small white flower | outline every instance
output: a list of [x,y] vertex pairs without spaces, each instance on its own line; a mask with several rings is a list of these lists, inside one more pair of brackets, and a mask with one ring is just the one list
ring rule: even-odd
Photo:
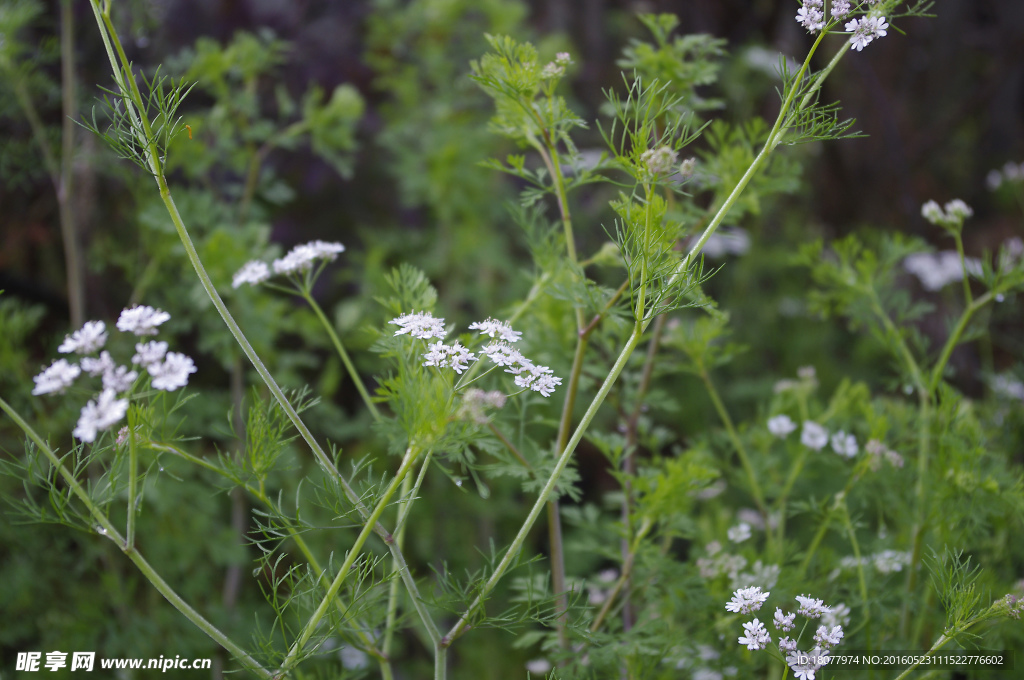
[[804,0],[803,6],[797,11],[796,20],[807,30],[813,34],[820,30],[824,27],[824,14],[822,10],[822,4],[821,0]]
[[911,560],[911,556],[909,552],[904,552],[892,550],[885,550],[872,556],[872,560],[876,570],[883,574],[887,574],[902,571],[903,567],[909,565]]
[[49,367],[33,378],[36,385],[32,392],[33,396],[57,392],[62,393],[68,388],[81,373],[81,368],[77,365],[69,363],[65,358],[54,361]]
[[786,657],[786,662],[794,672],[794,677],[800,680],[814,680],[816,672],[829,661],[829,651],[818,648],[816,648],[810,652],[804,653],[795,650]]
[[801,443],[809,448],[816,450],[820,450],[828,443],[829,437],[829,433],[824,427],[813,421],[804,421],[801,434]]
[[131,371],[125,366],[119,366],[111,370],[104,372],[102,380],[104,389],[110,389],[117,393],[124,392],[131,388],[138,375],[137,371]]
[[888,25],[885,21],[885,17],[881,16],[864,16],[866,17],[856,18],[847,23],[845,27],[845,30],[852,33],[850,41],[856,51],[861,51],[876,38],[886,36]]
[[759,610],[770,594],[769,592],[762,592],[760,586],[748,587],[750,588],[739,589],[734,592],[731,600],[727,603],[725,607],[728,611],[745,614],[748,614]]
[[961,221],[969,217],[973,216],[973,209],[961,199],[955,199],[946,203],[944,207],[947,215],[950,219],[954,219]]
[[555,61],[557,63],[564,66],[572,63],[572,59],[570,53],[566,52],[560,52],[556,54]]
[[[545,366],[536,366],[531,364],[524,367],[523,371],[517,374],[514,381],[516,385],[522,388],[528,388],[539,393],[545,397],[549,397],[553,392],[555,387],[561,384],[561,379],[554,376],[552,370]],[[506,369],[507,373],[513,371]]]
[[130,332],[138,336],[157,334],[156,327],[170,319],[170,315],[166,312],[149,306],[136,306],[130,309],[123,309],[116,324],[117,328],[123,332]]
[[137,364],[145,368],[162,361],[168,349],[168,343],[161,341],[151,341],[147,343],[140,343],[136,344],[136,353],[132,359],[132,364]]
[[245,284],[256,285],[268,279],[271,275],[270,269],[265,262],[258,260],[254,260],[247,263],[240,269],[235,274],[232,281],[232,287],[236,289]]
[[468,328],[472,330],[479,330],[481,334],[486,335],[492,338],[498,336],[503,341],[515,343],[521,338],[522,333],[513,330],[507,322],[498,321],[490,318],[485,321],[472,323]]
[[796,424],[786,415],[782,414],[769,419],[767,425],[770,432],[777,437],[784,438],[796,429]]
[[843,19],[850,13],[850,0],[833,0],[831,10],[831,14],[834,19]]
[[829,611],[829,607],[825,606],[822,600],[803,596],[797,596],[796,599],[800,605],[797,613],[808,618],[813,619],[819,618],[824,614]]
[[561,77],[565,72],[565,66],[557,63],[558,62],[550,62],[541,70],[541,79],[549,79]]
[[413,337],[423,339],[437,338],[442,340],[446,335],[443,318],[434,318],[430,312],[404,314],[388,323],[401,327],[393,334],[396,336],[408,333]]
[[82,369],[91,376],[95,376],[102,375],[114,370],[115,364],[109,352],[103,350],[99,358],[85,357],[81,360],[80,364]]
[[548,660],[541,658],[533,659],[527,662],[525,666],[526,669],[529,673],[534,674],[543,675],[549,672],[552,668],[551,664]]
[[117,399],[114,390],[105,389],[95,401],[89,401],[81,411],[81,415],[76,427],[72,432],[75,437],[84,442],[93,442],[99,430],[104,430],[120,421],[124,416],[128,407],[128,399]]
[[449,351],[450,367],[461,375],[463,371],[468,368],[468,362],[476,360],[476,356],[458,342],[455,342]]
[[749,524],[745,522],[740,522],[740,523],[732,527],[727,531],[727,535],[730,541],[737,543],[743,542],[751,537],[751,528]]
[[275,274],[292,274],[310,270],[316,260],[321,259],[330,261],[336,259],[338,254],[345,251],[345,247],[339,243],[331,243],[318,240],[309,243],[296,246],[283,257],[273,262],[273,269]]
[[830,629],[824,625],[818,627],[814,637],[815,644],[824,649],[829,649],[839,644],[844,636],[842,626],[836,625]]
[[792,630],[795,626],[794,622],[796,614],[794,613],[785,614],[780,608],[777,608],[774,617],[774,624],[776,628],[785,632]]
[[60,353],[67,353],[74,352],[81,355],[90,354],[102,348],[108,337],[105,331],[105,324],[101,321],[87,321],[83,327],[65,338],[64,342],[57,348]]
[[188,384],[188,375],[197,371],[192,359],[184,354],[175,352],[169,352],[162,363],[151,364],[147,366],[147,370],[152,377],[152,388],[160,390],[173,391]]
[[797,647],[797,642],[794,640],[792,640],[788,637],[784,637],[779,640],[778,644],[779,650],[785,654],[791,653],[796,651]]
[[749,650],[763,650],[771,640],[770,635],[764,626],[756,617],[752,622],[742,624],[747,635],[738,638],[739,644],[746,645]]
[[843,431],[839,431],[831,437],[831,444],[834,451],[838,454],[847,458],[852,458],[856,456],[859,450],[856,438],[851,434],[847,434]]

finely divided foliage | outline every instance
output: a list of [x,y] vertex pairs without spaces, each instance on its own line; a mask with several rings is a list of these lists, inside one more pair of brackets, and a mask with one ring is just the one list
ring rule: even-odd
[[[489,51],[471,64],[472,80],[494,103],[490,129],[524,151],[481,163],[520,180],[520,199],[509,207],[535,256],[526,293],[512,305],[487,302],[485,320],[448,324],[471,307],[408,263],[384,274],[367,264],[366,287],[378,272],[391,292],[373,290],[379,309],[348,299],[329,316],[317,301],[331,274],[357,282],[342,243],[314,239],[275,259],[265,232],[209,271],[173,198],[165,169],[186,126],[178,110],[190,87],[163,76],[140,77],[124,55],[109,2],[89,0],[114,69],[115,89],[107,93],[110,126],[86,125],[150,174],[202,289],[235,341],[217,355],[233,369],[235,400],[220,436],[239,440],[212,455],[197,432],[204,414],[185,407],[213,375],[158,335],[181,321],[158,308],[136,305],[122,311],[112,330],[92,320],[64,336],[59,357],[35,376],[32,394],[79,409],[75,425],[56,408],[43,437],[2,398],[0,405],[29,439],[24,458],[3,468],[43,488],[49,508],[29,494],[17,510],[36,521],[60,521],[117,546],[151,586],[246,671],[265,679],[376,674],[385,680],[421,674],[428,656],[438,680],[473,656],[461,654],[491,626],[518,636],[500,658],[484,653],[495,672],[550,674],[553,678],[820,677],[841,649],[939,649],[974,642],[983,622],[1020,618],[1024,605],[1008,556],[1024,507],[1024,482],[994,424],[1015,417],[1024,389],[1007,374],[984,400],[967,401],[950,382],[953,350],[983,335],[990,303],[1009,301],[1024,288],[1024,248],[1008,240],[994,256],[966,257],[962,231],[975,212],[962,200],[925,203],[920,216],[953,243],[943,256],[901,236],[804,243],[790,259],[811,272],[810,311],[848,317],[854,330],[870,329],[873,358],[890,353],[893,383],[871,386],[807,366],[788,378],[765,366],[721,393],[716,383],[745,347],[730,339],[734,318],[713,298],[703,258],[728,253],[750,260],[767,248],[758,218],[776,196],[800,189],[800,154],[784,147],[857,136],[820,93],[836,64],[895,32],[903,17],[924,15],[929,3],[892,0],[802,0],[795,13],[810,46],[802,62],[779,58],[780,102],[775,121],[710,121],[724,100],[706,98],[726,58],[723,43],[708,36],[673,36],[677,17],[642,15],[651,39],[631,41],[620,64],[626,70],[592,129],[564,95],[579,58],[504,35],[486,35]],[[188,602],[147,558],[156,541],[135,541],[144,497],[159,498],[165,462],[190,484],[215,476],[235,504],[234,532],[259,556],[252,578],[266,602],[252,615],[251,642]],[[243,197],[224,214],[245,216],[253,207],[265,153],[309,131],[314,148],[330,143],[333,114],[353,103],[337,90],[326,105],[318,92],[305,99],[304,118],[273,135],[253,125],[252,161],[223,174],[250,178],[224,195]],[[232,78],[242,73],[239,98],[259,90],[251,70],[283,60],[284,45],[255,37],[225,50],[203,42],[194,58],[209,69],[221,114],[233,105]],[[947,294],[956,281],[956,316],[938,348],[930,348],[915,323],[932,309],[911,294]],[[316,370],[316,383],[354,388],[348,413],[278,385],[275,372],[297,381]],[[285,330],[302,338],[322,331],[333,356],[307,364],[271,350]],[[442,6],[414,1],[407,9],[381,4],[413,25]],[[601,482],[584,493],[576,450],[583,446],[591,470],[601,461]],[[1011,164],[987,178],[991,188],[1016,187],[1024,173]],[[674,387],[699,388],[702,411],[682,413]],[[996,568],[985,576],[952,544],[965,547]],[[454,541],[434,534],[450,521],[461,522]],[[467,560],[460,555],[479,534],[487,538]],[[455,511],[471,496],[480,517]],[[323,430],[353,445],[321,444]],[[334,150],[354,146],[348,126]],[[301,298],[286,314],[281,294]],[[243,401],[244,382],[261,381]],[[492,2],[473,9],[491,17]]]

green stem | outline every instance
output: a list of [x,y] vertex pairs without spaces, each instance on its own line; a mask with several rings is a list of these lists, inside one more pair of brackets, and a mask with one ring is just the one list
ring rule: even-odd
[[380,422],[381,418],[379,411],[370,396],[355,367],[332,325],[319,305],[312,296],[308,287],[302,286],[301,291],[302,296],[312,308],[323,325],[365,404],[376,422]]
[[137,507],[138,450],[136,433],[136,419],[134,413],[130,413],[128,418],[129,462],[129,469],[127,511],[126,542],[129,547],[134,548],[135,544],[135,530]]
[[871,649],[871,617],[865,571],[859,544],[846,501],[845,495],[842,501],[842,509],[844,524],[848,533],[851,545],[857,564],[858,580],[862,605],[864,609],[866,643],[865,648]]
[[609,613],[613,604],[630,580],[635,562],[635,556],[643,540],[653,526],[653,522],[646,516],[632,541],[623,564],[623,570],[608,596],[590,628],[590,633],[595,633],[601,628]]
[[[320,623],[356,560],[362,553],[362,549],[374,527],[389,504],[391,499],[412,467],[419,452],[411,445],[407,450],[399,469],[378,501],[352,546],[348,551],[344,561],[321,602],[311,616],[291,648],[280,669],[278,677],[283,677],[298,660],[298,656]],[[389,543],[394,543],[393,537]]]
[[[755,474],[747,452],[736,430],[733,422],[712,381],[703,363],[700,367],[700,375],[712,400],[716,410],[726,429],[729,439],[740,458],[741,462],[746,474],[756,503],[767,525],[769,519],[769,515],[762,490]],[[768,535],[772,535],[769,530]]]
[[643,332],[641,324],[637,322],[630,337],[558,460],[539,496],[512,543],[488,580],[481,588],[476,597],[456,623],[442,639],[439,645],[447,647],[464,632],[470,621],[508,569],[521,550],[526,538],[552,493],[561,474],[567,465],[577,445],[582,438],[642,337]]
[[[781,142],[787,131],[782,122],[789,120],[794,99],[812,58],[816,50],[827,33],[823,31],[814,42],[803,63],[783,104],[763,147],[716,213],[700,237],[680,263],[670,281],[669,285],[686,272],[708,240],[721,224],[751,179],[757,172],[768,157]],[[819,73],[804,97],[796,111],[800,111],[807,106],[828,75],[849,48],[850,43],[846,42],[823,71]]]
[[995,295],[995,291],[989,291],[970,302],[961,315],[956,326],[944,346],[930,377],[928,388],[929,393],[934,393],[942,377],[952,352],[958,344],[970,320],[977,311],[993,300]]
[[149,582],[177,609],[196,626],[235,657],[241,663],[258,677],[269,679],[274,676],[195,610],[173,590],[131,544],[123,538],[107,517],[82,487],[78,481],[41,437],[6,401],[0,398],[0,408],[15,422],[46,457],[50,463],[59,473],[72,492],[84,504],[92,519],[100,528],[100,533],[110,539],[130,559]]
[[[399,548],[403,546],[407,519],[411,511],[412,505],[417,496],[432,457],[432,451],[428,451],[423,461],[419,475],[413,485],[412,478],[408,475],[403,481],[400,493],[404,501],[399,508],[396,530],[395,540]],[[384,640],[382,646],[384,653],[389,656],[397,618],[398,594],[398,579],[392,578],[389,590]],[[392,574],[397,573],[398,567],[394,565]]]
[[[966,270],[965,255],[961,231],[958,229],[953,233],[959,259],[961,271],[963,275],[962,280],[965,303],[968,306],[972,305],[973,299],[970,287],[968,272]],[[962,229],[962,221],[960,226]]]

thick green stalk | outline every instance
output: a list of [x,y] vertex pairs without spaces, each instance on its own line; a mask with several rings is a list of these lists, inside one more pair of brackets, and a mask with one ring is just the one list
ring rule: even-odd
[[0,398],[0,407],[23,431],[45,456],[62,477],[70,490],[87,509],[92,519],[99,527],[98,531],[112,541],[132,561],[147,580],[177,609],[195,625],[258,677],[270,679],[273,675],[182,599],[129,542],[121,535],[72,474],[42,438],[7,402]]
[[323,311],[311,294],[308,287],[302,287],[302,296],[312,308],[323,325],[365,404],[376,422],[380,422],[381,417],[376,405],[372,400],[356,369],[333,327]]
[[517,535],[490,577],[471,604],[456,623],[442,639],[440,645],[446,647],[465,631],[470,619],[482,605],[519,553],[531,529],[554,490],[555,485],[568,463],[573,453],[626,364],[642,337],[643,332],[641,324],[637,322],[630,337],[566,446]]

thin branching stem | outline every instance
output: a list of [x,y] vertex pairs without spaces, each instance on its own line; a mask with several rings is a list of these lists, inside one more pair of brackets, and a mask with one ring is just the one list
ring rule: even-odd
[[[321,602],[310,617],[299,636],[293,644],[280,670],[281,677],[295,665],[299,659],[299,655],[320,623],[344,582],[355,562],[362,553],[363,546],[383,513],[390,504],[391,499],[399,488],[402,482],[411,470],[420,452],[416,447],[410,446],[407,450],[400,467],[384,492],[380,497],[354,543],[348,552],[344,561]],[[389,543],[394,543],[393,537]]]
[[522,525],[517,535],[490,577],[480,590],[476,597],[459,619],[442,639],[441,644],[447,647],[465,631],[472,617],[476,615],[479,609],[518,556],[529,533],[553,491],[573,452],[585,433],[642,337],[643,331],[640,323],[637,323],[619,356],[594,398],[558,460],[538,498]]
[[302,296],[314,311],[323,326],[364,402],[376,422],[380,422],[381,417],[376,405],[371,398],[360,376],[338,336],[333,326],[311,293],[308,287],[304,286],[300,289]]
[[142,556],[117,530],[106,515],[44,440],[6,401],[0,398],[0,408],[13,420],[44,455],[59,474],[72,492],[86,508],[92,520],[96,523],[97,531],[111,540],[132,561],[147,580],[177,609],[197,627],[236,658],[241,663],[259,678],[271,679],[272,674],[181,598],[174,590]]

